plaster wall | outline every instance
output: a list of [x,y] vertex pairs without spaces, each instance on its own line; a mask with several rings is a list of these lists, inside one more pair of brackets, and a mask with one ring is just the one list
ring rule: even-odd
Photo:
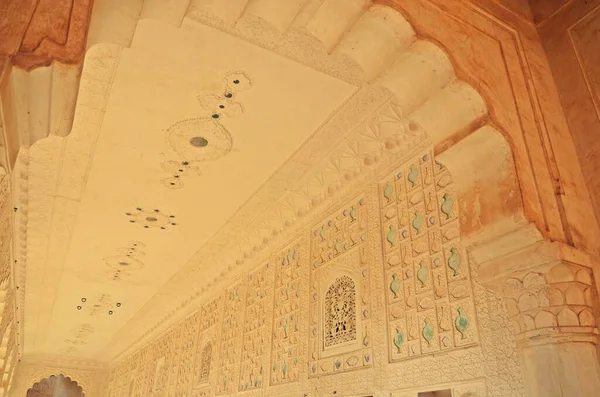
[[[202,306],[146,345],[112,363],[104,396],[203,396],[241,393],[248,396],[279,395],[329,396],[390,395],[401,397],[416,397],[418,393],[451,389],[454,396],[521,396],[524,392],[515,341],[502,299],[479,285],[475,270],[460,243],[458,209],[450,172],[426,150],[367,183],[359,193],[335,203],[308,228],[303,228],[284,246],[252,264],[232,284],[213,287],[215,292]],[[328,303],[328,292],[335,281],[345,277],[352,279],[356,295],[338,294],[339,301],[356,310],[345,324],[354,330],[352,336],[338,335],[342,340],[328,341],[331,307]],[[209,359],[204,352],[210,344],[212,353]]]

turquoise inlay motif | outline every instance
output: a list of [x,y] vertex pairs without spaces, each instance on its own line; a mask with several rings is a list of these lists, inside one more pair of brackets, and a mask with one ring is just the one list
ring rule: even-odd
[[401,284],[399,278],[396,273],[392,274],[392,280],[390,284],[390,289],[394,296],[394,299],[397,299],[400,289]]
[[407,177],[408,181],[410,182],[412,187],[415,187],[417,184],[417,179],[419,175],[419,170],[415,165],[411,165],[408,176]]
[[457,276],[459,275],[459,271],[458,270],[462,260],[461,256],[456,247],[452,247],[450,251],[452,253],[451,254],[447,260],[448,266],[453,272],[453,276]]
[[421,234],[425,221],[424,217],[417,211],[415,211],[414,214],[414,218],[412,224],[412,225],[417,232],[415,233],[417,234]]
[[417,278],[418,280],[421,284],[421,288],[424,288],[429,275],[429,271],[424,261],[420,261],[420,266],[417,272]]
[[395,247],[396,229],[394,225],[390,225],[389,228],[389,230],[386,237],[386,240],[390,243],[391,247]]
[[431,345],[434,334],[434,330],[430,321],[428,317],[424,319],[425,324],[424,328],[422,330],[422,335],[430,347]]
[[384,191],[384,196],[389,204],[389,201],[390,203],[392,197],[393,191],[393,186],[388,182],[387,181]]
[[404,336],[401,332],[399,328],[396,328],[396,333],[394,337],[393,342],[397,349],[397,353],[401,353],[401,348],[404,342]]
[[465,335],[466,331],[469,326],[469,322],[468,318],[464,315],[464,310],[461,306],[457,308],[457,313],[458,315],[455,321],[455,326],[461,335],[461,339],[465,339]]
[[450,219],[452,215],[453,201],[448,194],[449,193],[444,193],[443,197],[444,201],[441,206],[441,211],[446,215],[446,219]]

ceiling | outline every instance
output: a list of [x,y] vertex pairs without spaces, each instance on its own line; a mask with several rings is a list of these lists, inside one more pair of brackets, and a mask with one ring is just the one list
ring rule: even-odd
[[[54,305],[48,322],[42,326],[44,314],[35,315],[38,326],[29,327],[27,348],[48,353],[95,357],[128,321],[302,144],[358,88],[219,31],[194,22],[180,29],[156,20],[140,20],[131,46],[122,50],[110,89],[100,130],[89,156],[89,167],[71,236],[67,244],[64,266],[56,281]],[[68,139],[78,136],[77,125]],[[31,157],[48,155],[34,150]],[[212,268],[201,276],[210,279]],[[87,337],[77,339],[83,328]],[[78,150],[67,144],[66,150]]]
[[[112,360],[185,314],[235,275],[234,269],[255,263],[269,246],[280,245],[284,229],[311,221],[311,211],[328,206],[337,194],[347,194],[361,184],[375,164],[384,163],[389,154],[409,156],[416,145],[424,143],[427,130],[442,135],[461,128],[487,112],[482,99],[471,87],[457,80],[447,56],[433,44],[417,39],[411,27],[397,11],[358,0],[353,3],[286,0],[293,8],[250,7],[233,10],[228,3],[201,0],[175,13],[168,3],[147,1],[129,31],[118,24],[101,27],[93,19],[88,41],[95,44],[86,52],[72,130],[67,137],[53,135],[38,141],[19,158],[15,172],[23,181],[16,189],[28,227],[21,229],[17,240],[26,263],[26,284],[23,310],[25,353],[45,354],[100,361]],[[102,11],[100,1],[94,11],[114,16],[113,9]],[[127,20],[124,7],[118,15],[120,23]],[[99,40],[103,33],[112,40]],[[115,38],[119,33],[130,39]]]

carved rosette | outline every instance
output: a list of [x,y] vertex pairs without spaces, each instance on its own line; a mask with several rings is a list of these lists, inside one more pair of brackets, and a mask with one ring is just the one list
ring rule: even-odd
[[431,152],[420,156],[395,172],[379,184],[383,247],[389,340],[389,358],[391,362],[477,344],[477,330],[469,265],[459,240],[458,205],[452,186],[452,177],[446,167],[434,160]]
[[313,229],[311,236],[311,267],[309,299],[309,377],[313,377],[349,371],[372,366],[371,331],[370,281],[368,260],[369,256],[367,240],[367,215],[366,201],[361,198],[348,204],[335,215]]

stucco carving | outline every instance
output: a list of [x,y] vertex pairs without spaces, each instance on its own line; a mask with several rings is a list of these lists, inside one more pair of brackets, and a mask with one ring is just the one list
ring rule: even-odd
[[[220,265],[224,270],[182,299],[181,305],[174,309],[169,304],[158,306],[156,316],[149,317],[146,310],[131,322],[138,329],[152,329],[137,340],[138,343],[130,346],[128,351],[122,350],[132,339],[116,338],[115,344],[109,348],[113,350],[105,355],[112,358],[115,352],[124,351],[121,357],[126,357],[133,350],[148,342],[157,326],[151,327],[157,315],[162,319],[157,324],[161,330],[171,317],[180,315],[195,299],[205,299],[211,289],[229,282],[241,273],[244,280],[247,274],[242,270],[255,265],[256,257],[271,251],[292,235],[291,226],[307,231],[306,224],[323,222],[322,209],[350,191],[357,191],[355,187],[364,185],[376,172],[379,176],[384,168],[387,173],[401,156],[404,156],[416,146],[423,150],[425,137],[422,121],[431,123],[424,127],[447,127],[442,119],[433,122],[427,117],[432,114],[432,107],[426,108],[414,118],[412,112],[429,97],[424,94],[413,102],[398,97],[398,86],[382,84],[397,96],[390,100],[387,91],[378,93],[376,88],[367,87],[348,102],[355,100],[363,107],[365,98],[375,99],[368,105],[376,107],[387,101],[387,104],[379,109],[375,116],[357,123],[357,131],[348,128],[349,133],[343,137],[349,138],[350,144],[338,143],[343,134],[333,135],[318,142],[325,150],[313,147],[306,157],[299,156],[287,177],[298,177],[300,187],[292,192],[286,188],[284,180],[275,178],[268,183],[264,190],[268,192],[253,198],[248,206],[240,211],[239,222],[236,220],[224,228],[225,231],[207,244],[207,248],[190,262],[189,268],[174,278],[173,286],[185,279],[184,285],[190,286],[203,270],[202,266],[210,262],[215,269]],[[401,250],[402,223],[405,216],[399,215],[396,225],[388,219],[380,223],[372,222],[367,227],[372,227],[374,223],[378,231],[374,234],[371,232],[366,240],[368,265],[364,265],[365,259],[361,255],[366,251],[351,250],[342,254],[337,242],[331,242],[333,256],[342,255],[329,263],[326,260],[324,266],[351,273],[357,273],[351,266],[340,265],[343,254],[349,258],[358,251],[358,266],[370,267],[366,280],[361,281],[361,275],[354,274],[355,277],[342,275],[337,280],[347,277],[354,283],[372,288],[374,281],[382,290],[365,295],[361,287],[357,288],[361,297],[360,305],[364,306],[355,311],[358,316],[355,329],[362,337],[353,339],[350,336],[344,343],[360,340],[364,343],[363,333],[373,339],[387,342],[383,344],[385,352],[374,352],[364,361],[373,363],[375,369],[381,369],[379,361],[388,361],[383,358],[392,355],[392,361],[401,359],[393,357],[394,354],[403,354],[403,347],[409,347],[414,354],[437,352],[439,348],[448,347],[449,350],[464,343],[465,346],[475,346],[466,353],[461,350],[451,357],[458,357],[455,361],[466,368],[465,362],[480,362],[472,354],[481,348],[477,344],[477,323],[472,320],[478,316],[471,304],[474,295],[465,252],[453,241],[452,232],[445,233],[454,228],[449,225],[457,223],[457,202],[451,191],[440,191],[437,198],[427,194],[432,193],[435,197],[438,192],[429,190],[424,178],[422,182],[424,203],[414,196],[398,199],[409,201],[415,198],[415,203],[411,203],[411,209],[418,207],[413,213],[409,213],[408,238],[410,238],[411,259],[419,259],[406,266],[409,272],[404,272],[409,282],[401,280],[399,274],[385,270],[381,280],[376,273],[381,272],[381,265],[372,261],[373,251],[384,250],[383,263],[386,270],[387,265],[394,266],[388,259],[395,261],[391,254],[395,250]],[[320,36],[319,29],[312,30],[317,24],[305,28],[329,50],[335,49],[341,60],[346,63],[352,81],[373,81],[384,69],[383,65],[393,59],[389,54],[405,49],[414,41],[412,30],[399,15],[391,16],[387,10],[377,7],[360,17],[360,12],[356,12],[357,24],[353,25],[348,37]],[[260,394],[261,386],[267,383],[264,376],[264,363],[268,363],[269,348],[259,348],[253,341],[262,341],[264,332],[268,333],[271,326],[259,323],[263,321],[267,324],[272,321],[272,326],[276,327],[277,317],[267,310],[267,314],[261,313],[258,326],[250,325],[249,317],[273,302],[276,304],[276,294],[283,291],[270,291],[269,288],[259,293],[259,296],[274,294],[264,301],[269,303],[249,303],[252,288],[262,289],[248,281],[248,292],[241,294],[245,302],[240,305],[238,314],[227,312],[223,325],[229,327],[232,321],[239,332],[240,344],[236,344],[238,336],[232,337],[229,334],[225,341],[214,342],[219,347],[221,357],[215,361],[220,371],[216,373],[225,374],[223,384],[231,382],[231,387],[243,390],[252,388],[259,389],[254,394]],[[181,395],[190,383],[190,375],[186,372],[192,358],[185,353],[194,344],[190,335],[194,333],[194,327],[187,323],[180,323],[174,328],[176,335],[171,341],[179,346],[171,356],[159,355],[151,372],[160,380],[162,372],[168,372],[167,379],[158,381],[157,394],[175,392]],[[261,6],[250,6],[246,12],[219,14],[225,26],[233,21],[241,36],[261,40],[261,43],[272,44],[262,38],[267,31],[270,38],[273,31],[286,32],[285,25],[292,21],[278,18],[262,20]],[[384,33],[384,58],[362,57],[371,54],[359,32],[368,30],[376,22],[389,18],[394,28]],[[119,380],[116,393],[138,394],[138,384],[149,384],[145,380],[134,380],[140,377],[140,364],[150,355],[148,346],[145,354],[137,352],[124,368],[130,380]],[[393,310],[400,306],[388,303],[390,299],[402,299],[413,304],[413,297],[419,297],[416,313],[406,314],[408,323],[419,323],[417,331],[413,330],[412,336],[419,340],[419,349],[422,351],[416,353],[416,343],[406,344],[411,335],[411,325],[404,326]],[[322,315],[327,305],[319,300],[315,310],[313,308],[303,308],[307,313],[307,323],[313,320],[313,312],[316,312],[317,336],[326,340],[327,319]],[[289,360],[299,366],[298,376],[308,367],[302,361],[316,359],[310,355],[314,346],[298,344],[298,352],[288,350]],[[472,106],[468,106],[473,112],[456,118],[470,125],[487,111],[477,98],[471,102],[472,97],[466,99]],[[464,83],[452,84],[451,87],[444,88],[444,101],[438,99],[437,103],[456,104],[448,99],[459,93],[462,99],[472,92]],[[371,217],[373,219],[373,212],[383,219],[389,214],[379,210],[381,195],[389,200],[386,196],[387,183],[372,189],[366,194],[379,196],[379,202],[369,202]],[[349,380],[350,376],[342,373],[353,365],[355,356],[344,357],[345,363],[333,361],[333,369],[338,371],[339,379]],[[461,130],[457,124],[451,124],[451,128],[428,128],[437,144],[438,138]],[[436,224],[442,225],[439,228],[427,223],[429,219],[423,219],[425,214],[429,215],[431,202],[437,201]],[[288,376],[288,361],[282,358],[276,371],[272,365],[267,370],[276,374],[280,371],[284,378]],[[365,317],[365,307],[369,317],[376,313],[389,321],[390,316],[395,317],[394,327],[380,322],[385,320],[370,318],[366,323],[362,317]],[[335,343],[321,346],[323,355],[317,355],[327,369],[330,359],[326,347],[337,347]],[[421,164],[403,164],[408,179]],[[286,321],[295,319],[283,317],[279,325],[284,340],[287,336]],[[479,376],[484,369],[467,368],[465,377]],[[317,288],[319,299],[326,294],[327,282],[325,280]],[[436,273],[436,255],[443,259],[443,273],[441,270]],[[434,308],[427,303],[430,293],[437,294],[432,297],[439,300]],[[336,384],[338,380],[325,380],[314,389]],[[321,154],[326,153],[327,159],[314,166],[315,160]],[[190,11],[206,7],[199,5],[201,2],[192,2]],[[427,255],[422,251],[424,239],[430,244]],[[216,3],[209,8],[212,16],[221,6]],[[70,219],[62,224],[68,230],[68,223],[73,220],[76,212],[69,213]],[[366,382],[354,384],[357,391],[368,386]],[[314,284],[307,287],[306,299],[310,299]],[[436,285],[434,275],[445,277],[446,282],[441,281]],[[461,378],[461,375],[452,370],[449,378]],[[411,183],[411,187],[420,179],[409,179],[401,183]],[[402,204],[397,204],[399,214],[406,212]],[[254,207],[252,201],[268,203]],[[441,251],[436,248],[439,240],[443,241]],[[71,201],[56,205],[59,207],[73,204]],[[414,293],[405,285],[414,283]],[[313,245],[310,245],[310,260],[312,261]],[[406,384],[392,386],[394,389],[405,387]],[[242,240],[230,238],[244,234]],[[200,393],[210,393],[210,388],[205,388]],[[283,197],[272,192],[286,192]],[[514,380],[515,390],[518,390],[518,380]],[[307,270],[312,275],[317,273],[314,269]],[[154,308],[155,299],[147,307]],[[364,324],[373,325],[372,328],[363,328]],[[224,387],[220,392],[232,392]],[[452,73],[448,72],[449,79],[454,79]],[[277,262],[266,261],[277,267]],[[290,391],[293,386],[283,385]],[[347,320],[337,321],[338,326]],[[337,129],[340,124],[330,124]],[[381,238],[381,246],[375,245]],[[426,165],[420,173],[425,174]],[[514,379],[519,378],[513,370]],[[42,251],[38,242],[38,253]],[[54,250],[51,255],[59,256]],[[68,244],[68,238],[61,242]],[[375,273],[371,266],[377,266]],[[450,319],[444,314],[450,312]],[[300,330],[306,323],[299,325]],[[360,7],[367,7],[365,2]],[[414,51],[416,44],[410,48]],[[446,82],[443,78],[442,88]],[[229,357],[233,351],[234,358]],[[271,349],[274,352],[274,341]],[[247,336],[252,343],[246,341]],[[453,342],[448,344],[448,338]]]
[[410,357],[461,347],[473,345],[477,339],[469,268],[465,253],[460,244],[460,230],[456,195],[453,190],[452,177],[447,168],[429,152],[415,159],[405,168],[396,171],[379,186],[382,227],[382,238],[384,242],[384,265],[386,277],[390,347],[390,360],[395,361]]
[[[411,197],[401,197],[388,204],[384,194],[389,180],[393,182],[400,169],[409,172],[416,163],[420,170],[437,165],[439,170],[431,174],[431,182],[422,179],[411,193],[420,195],[439,180],[452,181],[449,171],[440,167],[430,153],[426,151],[419,155],[405,159],[401,166],[395,166],[374,183],[369,184],[363,196],[346,202],[307,230],[301,231],[303,237],[310,229],[310,236],[284,246],[223,292],[224,307],[220,308],[218,299],[207,303],[199,309],[207,324],[200,329],[195,372],[199,374],[202,350],[207,344],[223,338],[219,357],[212,356],[212,366],[219,374],[207,382],[194,381],[193,396],[209,396],[216,392],[245,390],[252,379],[252,395],[286,395],[294,391],[309,390],[309,395],[331,394],[334,390],[342,390],[349,395],[361,395],[386,390],[400,396],[413,396],[418,391],[431,390],[430,385],[445,382],[450,389],[479,396],[523,396],[522,377],[508,315],[500,297],[480,286],[469,257],[465,253],[459,264],[446,262],[455,247],[460,248],[456,233],[433,251],[444,258],[444,266],[430,268],[430,275],[441,269],[449,281],[442,285],[428,284],[426,278],[421,275],[425,285],[442,289],[436,300],[455,308],[456,312],[448,321],[451,330],[437,329],[445,311],[434,309],[431,325],[436,328],[431,343],[441,346],[440,335],[450,331],[456,347],[449,348],[443,356],[431,355],[407,356],[397,361],[390,311],[395,306],[388,304],[391,295],[389,269],[403,268],[401,262],[391,267],[385,258],[400,251],[400,236],[397,241],[398,249],[388,249],[389,218],[384,215]],[[353,280],[357,293],[357,345],[351,340],[328,347],[323,344],[326,329],[325,296],[336,280]],[[455,227],[458,213],[441,207],[452,185],[443,183],[443,191],[435,192],[436,204],[429,213],[423,202],[423,214],[439,214],[429,226],[424,225],[420,233],[414,230],[417,241],[425,235]],[[448,297],[457,280],[462,287],[466,281],[467,295]],[[117,384],[122,377],[119,368],[125,368],[130,359],[125,359],[117,365],[110,384]],[[270,343],[272,354],[268,366],[271,376],[260,377]],[[273,312],[273,326],[265,329],[261,323],[270,317],[263,315],[262,309]],[[423,322],[415,341],[427,348]],[[287,359],[288,367],[287,379],[283,377],[283,364]],[[223,313],[223,327],[217,327],[219,316],[215,313]],[[364,376],[349,370],[363,367]],[[417,273],[419,263],[411,259],[410,263]],[[314,363],[318,374],[331,376],[311,376]],[[297,373],[293,364],[297,354],[299,355]],[[467,318],[467,323],[458,321],[461,313]],[[312,275],[309,280],[299,276],[308,272]],[[262,280],[270,280],[270,288],[265,288]],[[286,320],[297,315],[298,324]],[[152,349],[165,348],[153,342]],[[359,356],[363,359],[358,363],[352,358]],[[304,261],[304,250],[311,253]],[[206,336],[207,329],[217,331]],[[417,315],[429,312],[418,309]],[[461,206],[456,198],[456,211]],[[415,288],[422,284],[417,280]]]

